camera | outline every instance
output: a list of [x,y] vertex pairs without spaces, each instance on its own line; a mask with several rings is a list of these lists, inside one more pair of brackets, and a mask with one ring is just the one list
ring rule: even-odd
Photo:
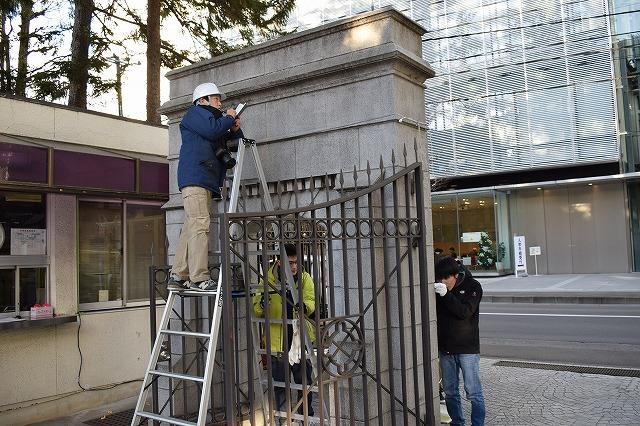
[[226,169],[231,169],[236,165],[236,161],[230,154],[229,150],[224,146],[219,146],[215,151],[215,155],[217,159],[223,163]]

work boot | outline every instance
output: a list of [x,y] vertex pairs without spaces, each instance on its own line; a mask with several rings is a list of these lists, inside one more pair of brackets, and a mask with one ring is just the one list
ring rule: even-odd
[[217,287],[217,282],[211,279],[208,279],[203,281],[191,283],[189,287],[194,290],[203,291],[211,291],[216,289]]
[[169,279],[168,282],[167,286],[167,290],[172,291],[180,291],[185,290],[189,288],[189,285],[188,280],[184,280],[180,279],[181,278],[176,275],[172,274]]

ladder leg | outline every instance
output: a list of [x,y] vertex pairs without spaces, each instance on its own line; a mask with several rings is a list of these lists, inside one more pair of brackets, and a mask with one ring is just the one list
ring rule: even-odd
[[270,195],[266,179],[262,165],[255,142],[251,142],[250,146],[253,156],[260,183],[262,187],[265,207],[267,211],[273,211],[274,209],[273,203]]
[[217,342],[219,334],[222,309],[222,267],[218,275],[217,293],[214,300],[214,310],[211,325],[211,333],[208,344],[207,358],[205,366],[204,379],[201,395],[197,426],[203,426],[206,424],[206,419],[210,393],[213,370],[215,358],[215,353],[217,349]]
[[[164,336],[162,333],[157,333],[156,339],[151,353],[148,365],[143,382],[132,421],[132,426],[136,426],[141,418],[136,414],[144,410],[144,406],[149,389],[148,384],[149,380],[151,377],[149,371],[154,370],[159,354],[161,350],[161,346]],[[176,296],[176,292],[170,290],[168,299],[164,310],[159,329],[161,330],[167,328],[175,300]]]

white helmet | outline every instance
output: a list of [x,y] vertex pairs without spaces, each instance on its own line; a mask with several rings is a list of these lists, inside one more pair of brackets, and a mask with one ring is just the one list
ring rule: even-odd
[[199,99],[211,95],[219,95],[223,101],[226,97],[222,92],[220,92],[215,83],[208,83],[204,83],[199,85],[194,89],[193,93],[192,102],[195,103]]

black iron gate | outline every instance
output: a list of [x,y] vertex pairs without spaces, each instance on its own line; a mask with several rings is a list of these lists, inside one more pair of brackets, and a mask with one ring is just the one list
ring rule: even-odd
[[[431,369],[431,350],[428,311],[423,172],[421,163],[406,165],[406,149],[402,166],[397,166],[394,158],[387,169],[382,162],[374,171],[368,164],[365,171],[299,180],[275,184],[275,196],[280,207],[286,204],[287,195],[301,207],[256,213],[245,212],[220,215],[220,262],[212,268],[222,268],[224,289],[223,332],[221,339],[220,374],[212,389],[211,412],[214,423],[233,424],[245,421],[253,425],[298,422],[306,424],[431,424],[434,414]],[[159,407],[189,417],[189,389],[168,384],[155,393]],[[195,301],[192,306],[176,313],[187,329],[207,329],[207,313],[211,308]],[[168,362],[176,369],[188,372],[190,368],[200,368],[202,348],[185,348],[182,341],[178,356]],[[287,268],[277,266],[280,259],[287,259],[298,266],[294,295],[287,291]],[[301,357],[297,364],[288,363],[288,352],[295,339],[294,326],[305,350],[293,351]],[[241,194],[244,206],[259,202],[251,187],[242,187]],[[154,269],[152,273],[153,292],[165,281],[166,269]],[[295,246],[296,256],[289,259],[285,251],[286,244]],[[167,342],[168,359],[172,356],[175,343]],[[175,395],[181,393],[182,406],[177,408]],[[311,375],[306,374],[306,362],[311,363]]]

